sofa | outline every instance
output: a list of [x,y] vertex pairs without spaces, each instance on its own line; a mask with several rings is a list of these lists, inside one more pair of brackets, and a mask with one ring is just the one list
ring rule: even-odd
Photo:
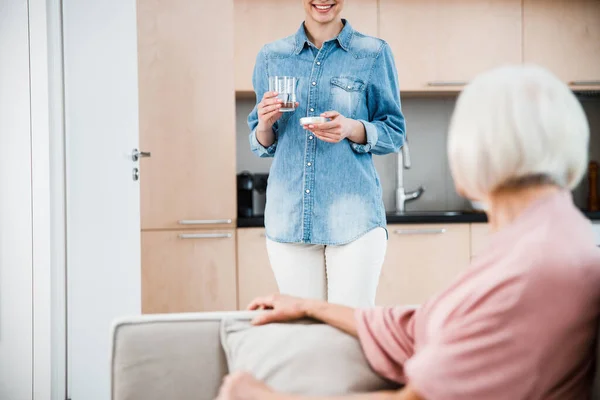
[[[112,400],[165,400],[213,400],[216,396],[223,378],[227,373],[227,360],[221,345],[220,335],[221,321],[225,319],[250,320],[257,312],[222,312],[220,313],[206,313],[138,316],[120,320],[115,323],[112,332],[111,388]],[[596,345],[596,372],[592,400],[600,400],[600,339]]]

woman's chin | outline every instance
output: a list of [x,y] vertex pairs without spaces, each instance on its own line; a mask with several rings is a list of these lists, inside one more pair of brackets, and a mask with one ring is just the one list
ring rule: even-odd
[[320,15],[311,15],[311,18],[316,22],[322,24],[327,24],[333,21],[335,18],[334,16],[326,15],[322,15],[318,14]]
[[322,24],[326,24],[331,22],[335,20],[337,16],[337,15],[334,9],[332,9],[326,13],[322,13],[315,10],[310,11],[310,16],[314,21]]

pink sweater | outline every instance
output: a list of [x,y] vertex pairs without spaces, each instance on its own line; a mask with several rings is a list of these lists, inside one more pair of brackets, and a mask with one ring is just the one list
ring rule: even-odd
[[590,396],[593,365],[593,346],[600,313],[600,250],[595,246],[590,224],[573,205],[570,193],[563,192],[548,197],[531,206],[509,226],[492,235],[489,246],[450,286],[416,310],[400,307],[358,310],[356,314],[360,341],[371,366],[380,374],[396,382],[409,383],[426,400],[479,399],[491,400],[498,399],[586,399]]

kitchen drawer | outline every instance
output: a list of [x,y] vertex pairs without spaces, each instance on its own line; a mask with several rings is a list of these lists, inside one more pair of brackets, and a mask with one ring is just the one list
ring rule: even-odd
[[235,230],[199,230],[195,231],[142,231],[142,313],[170,313],[236,310],[237,304],[236,257]]
[[444,288],[462,271],[468,266],[470,259],[470,224],[399,224],[388,226],[390,237],[385,261],[380,279],[376,303],[380,305],[395,305],[420,304]]

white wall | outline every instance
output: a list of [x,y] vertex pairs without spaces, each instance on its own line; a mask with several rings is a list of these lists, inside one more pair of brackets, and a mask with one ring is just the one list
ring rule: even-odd
[[31,151],[28,15],[27,2],[20,0],[0,0],[0,279],[0,399],[23,400],[32,399],[33,375],[33,356],[32,352],[33,336],[32,250]]

